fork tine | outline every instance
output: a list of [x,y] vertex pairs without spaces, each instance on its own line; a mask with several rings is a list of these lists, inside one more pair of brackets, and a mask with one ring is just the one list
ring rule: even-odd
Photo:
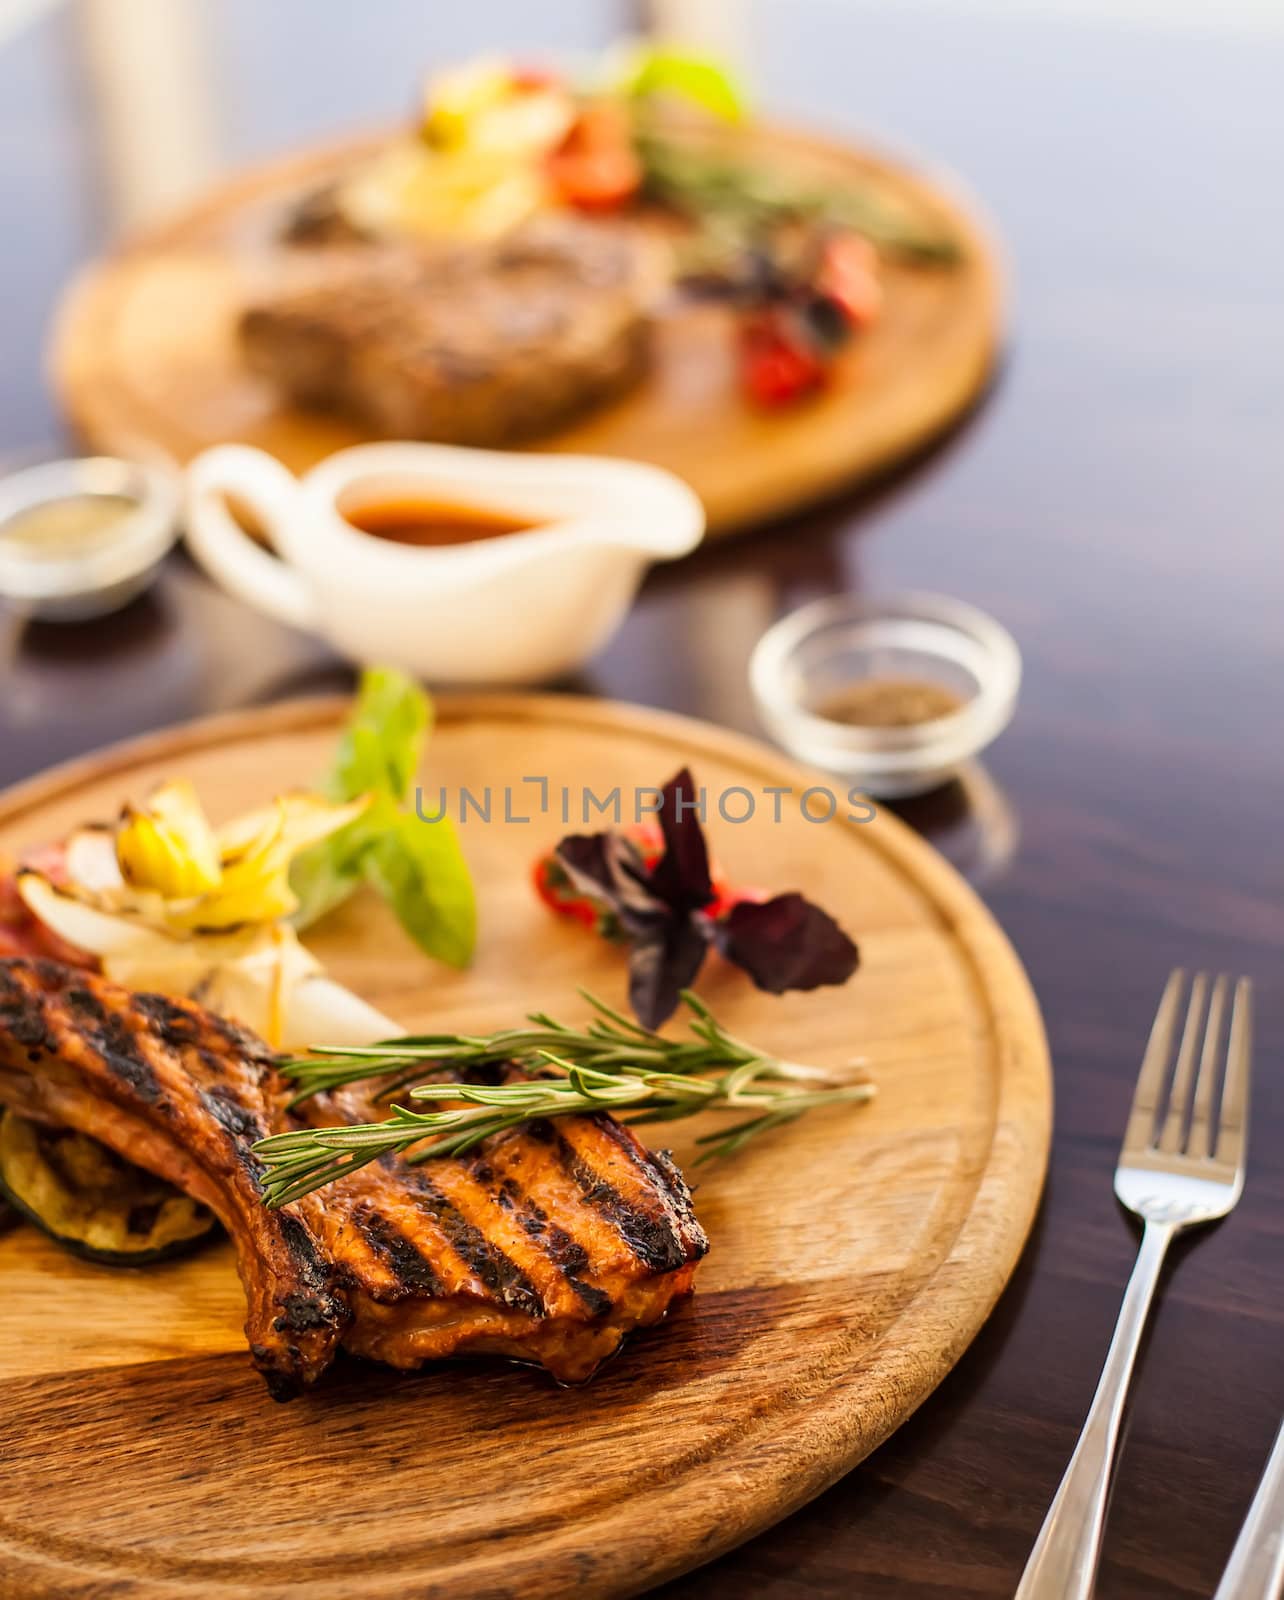
[[1186,1152],[1193,1159],[1205,1159],[1211,1154],[1211,1118],[1213,1099],[1221,1062],[1220,1048],[1229,979],[1222,973],[1215,982],[1210,1000]]
[[1184,1141],[1184,1126],[1189,1107],[1196,1054],[1198,1049],[1208,980],[1206,973],[1198,973],[1193,981],[1187,1015],[1170,1092],[1167,1112],[1157,1147],[1161,1153],[1174,1154],[1181,1151]]
[[1227,1054],[1227,1064],[1215,1156],[1218,1161],[1243,1169],[1248,1117],[1249,1083],[1252,1042],[1252,985],[1250,980],[1241,977],[1236,984],[1230,1026]]
[[1124,1150],[1148,1148],[1153,1142],[1157,1115],[1163,1092],[1169,1062],[1171,1058],[1176,1023],[1185,977],[1183,969],[1174,969],[1169,976],[1152,1027],[1138,1079],[1124,1140]]

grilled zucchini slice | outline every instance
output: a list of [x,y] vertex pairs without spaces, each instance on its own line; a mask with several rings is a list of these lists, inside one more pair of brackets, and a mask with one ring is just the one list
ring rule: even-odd
[[83,1258],[106,1265],[135,1266],[167,1259],[198,1247],[218,1232],[218,1223],[209,1210],[156,1177],[128,1163],[94,1139],[68,1129],[49,1127],[6,1111],[0,1121],[0,1206],[6,1198],[15,1209],[64,1247]]

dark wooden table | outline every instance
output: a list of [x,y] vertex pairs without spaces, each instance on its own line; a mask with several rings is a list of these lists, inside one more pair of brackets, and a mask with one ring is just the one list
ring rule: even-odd
[[[625,629],[579,687],[752,728],[744,665],[757,634],[786,607],[835,588],[933,587],[991,608],[1020,638],[1028,671],[1018,716],[987,769],[1020,832],[1010,860],[987,858],[965,798],[946,794],[908,814],[983,878],[980,887],[1026,961],[1047,1018],[1057,1071],[1057,1131],[1046,1202],[1021,1268],[989,1326],[934,1398],[871,1459],[789,1522],[664,1592],[671,1597],[913,1597],[1010,1594],[1090,1400],[1135,1244],[1111,1197],[1110,1177],[1141,1045],[1166,971],[1178,963],[1249,973],[1259,981],[1258,1075],[1248,1193],[1235,1216],[1178,1258],[1145,1356],[1114,1502],[1099,1592],[1108,1599],[1211,1594],[1284,1408],[1284,1090],[1277,1069],[1284,1028],[1284,567],[1279,162],[1284,146],[1284,32],[1271,22],[1141,24],[911,7],[772,0],[750,7],[760,83],[773,110],[840,127],[872,126],[950,163],[984,199],[1010,249],[1016,292],[1011,354],[987,404],[944,448],[870,497],[824,509],[654,575]],[[176,557],[155,593],[118,618],[77,630],[0,625],[0,781],[147,727],[350,681],[323,650],[240,609]],[[346,8],[223,0],[201,13],[218,151],[230,161],[383,113],[405,95],[414,61],[502,43],[593,44],[610,33],[609,8],[577,0],[475,5],[451,20],[400,2],[366,10],[358,37]],[[104,167],[81,41],[66,13],[40,21],[0,53],[0,202],[6,221],[0,450],[50,446],[58,431],[39,377],[39,343],[60,279],[108,233]]]

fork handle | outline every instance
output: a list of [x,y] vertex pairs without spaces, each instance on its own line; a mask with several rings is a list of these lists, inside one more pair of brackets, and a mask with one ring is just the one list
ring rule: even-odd
[[1284,1590],[1284,1430],[1283,1426],[1277,1435],[1268,1463],[1216,1594],[1213,1600],[1275,1600]]
[[1130,1379],[1168,1246],[1177,1230],[1171,1223],[1147,1221],[1101,1377],[1075,1451],[1044,1521],[1016,1593],[1015,1600],[1090,1600],[1100,1553],[1112,1467]]

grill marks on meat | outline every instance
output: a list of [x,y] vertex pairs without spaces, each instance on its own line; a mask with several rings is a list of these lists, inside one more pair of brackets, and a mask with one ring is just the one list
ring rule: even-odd
[[124,1157],[170,1181],[214,1211],[233,1238],[248,1302],[247,1333],[255,1360],[277,1394],[312,1380],[328,1365],[350,1312],[331,1287],[332,1272],[309,1229],[292,1209],[271,1213],[259,1197],[258,1165],[248,1146],[270,1131],[271,1117],[264,1087],[274,1076],[272,1052],[254,1036],[194,1006],[125,990],[95,975],[42,961],[0,960],[0,1101],[25,1115],[88,1133]]
[[687,1291],[707,1244],[680,1173],[666,1157],[646,1152],[630,1132],[606,1116],[570,1118],[507,1131],[469,1155],[411,1166],[387,1159],[275,1213],[261,1204],[254,1141],[289,1126],[373,1120],[383,1114],[352,1089],[285,1112],[288,1091],[262,1041],[189,1002],[131,993],[98,977],[44,961],[0,960],[0,1100],[22,1113],[86,1132],[212,1207],[233,1237],[248,1302],[247,1339],[272,1391],[281,1396],[318,1377],[339,1347],[404,1368],[454,1354],[493,1353],[542,1363],[562,1381],[582,1381],[635,1327],[659,1320],[674,1297]]
[[[659,1320],[674,1297],[687,1291],[707,1244],[681,1176],[665,1158],[652,1156],[610,1117],[592,1116],[510,1130],[466,1156],[409,1166],[397,1160],[377,1163],[299,1204],[335,1267],[353,1318],[342,1339],[348,1350],[404,1368],[462,1351],[501,1354],[542,1363],[564,1382],[581,1381],[618,1346],[630,1328]],[[305,1103],[296,1113],[314,1124],[367,1120],[382,1113],[347,1091]]]

